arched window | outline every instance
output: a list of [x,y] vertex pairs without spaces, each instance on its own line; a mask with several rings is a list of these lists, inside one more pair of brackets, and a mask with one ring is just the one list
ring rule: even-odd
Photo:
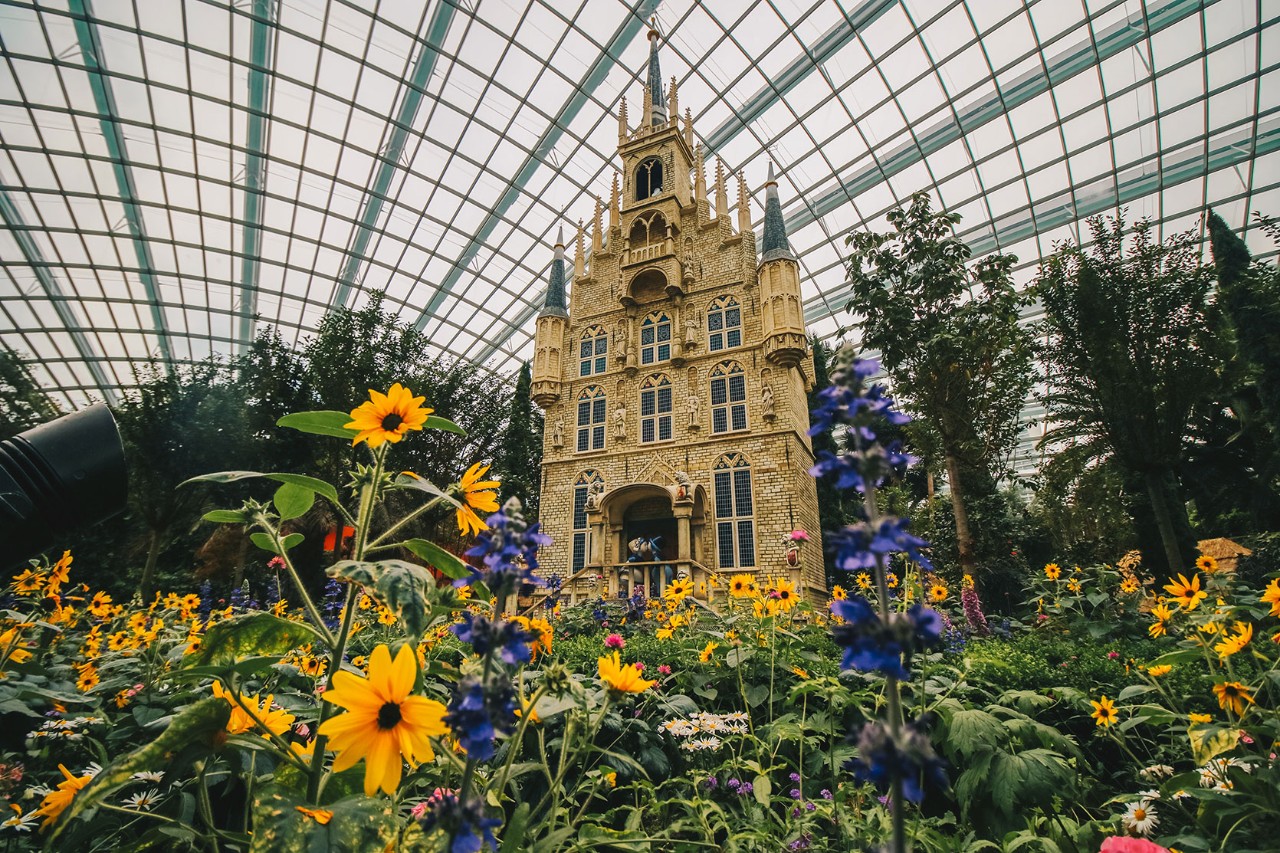
[[576,573],[584,568],[589,550],[589,533],[586,510],[587,499],[592,487],[596,483],[602,483],[603,479],[597,471],[587,469],[576,478],[574,486],[573,532],[572,551],[572,572]]
[[669,377],[664,374],[656,374],[648,377],[641,383],[640,402],[640,439],[642,443],[670,440],[673,436],[672,429],[672,387]]
[[644,319],[641,326],[641,364],[648,365],[670,360],[672,326],[669,315],[664,312],[655,312]]
[[578,394],[576,451],[580,452],[605,449],[606,396],[604,390],[598,386],[588,386]]
[[721,457],[713,467],[718,565],[720,569],[755,567],[753,505],[751,475],[749,463],[741,454],[731,453]]
[[712,370],[710,384],[713,434],[747,429],[745,374],[742,367],[737,361],[721,362]]
[[640,201],[659,194],[663,191],[663,171],[661,160],[655,156],[642,161],[637,169],[635,177],[636,193],[636,199]]
[[632,248],[641,248],[664,241],[667,236],[668,225],[665,218],[661,212],[655,211],[647,216],[638,217],[633,221],[629,235],[629,241]]
[[580,341],[580,373],[582,377],[603,373],[606,368],[607,359],[608,337],[606,330],[602,326],[594,325],[585,330]]
[[740,346],[742,342],[742,321],[740,304],[736,298],[731,296],[724,296],[714,299],[708,309],[707,324],[709,336],[708,348],[712,352]]

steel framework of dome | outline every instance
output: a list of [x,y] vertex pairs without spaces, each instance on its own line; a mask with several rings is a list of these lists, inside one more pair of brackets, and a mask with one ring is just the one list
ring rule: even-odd
[[1128,218],[1151,217],[1159,234],[1195,228],[1210,205],[1257,245],[1252,212],[1280,213],[1280,5],[1260,0],[578,0],[400,0],[370,4],[351,0],[5,0],[0,6],[0,340],[31,361],[33,375],[64,407],[116,396],[135,382],[134,367],[153,360],[166,368],[240,350],[269,324],[295,342],[336,307],[361,305],[374,290],[442,350],[507,373],[529,355],[557,227],[589,217],[612,179],[619,98],[644,75],[649,19],[664,33],[664,69],[675,76],[706,151],[734,173],[746,167],[757,224],[762,217],[765,159],[778,163],[787,232],[801,266],[810,330],[831,337],[844,322],[843,235],[858,227],[884,228],[883,213],[921,189],[964,217],[960,231],[978,253],[999,249],[1019,255],[1024,282],[1057,241],[1080,238],[1084,218],[1128,208]]

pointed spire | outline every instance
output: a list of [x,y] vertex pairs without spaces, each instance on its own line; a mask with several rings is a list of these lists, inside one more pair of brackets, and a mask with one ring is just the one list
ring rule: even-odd
[[650,53],[647,80],[647,85],[651,94],[651,113],[647,116],[649,125],[658,125],[665,124],[668,118],[664,100],[658,53],[658,44],[659,34],[656,28],[656,18],[652,18],[648,36],[650,41]]
[[629,135],[626,98],[623,96],[620,101],[619,114],[618,113],[619,123],[619,138],[620,142],[625,141]]
[[789,246],[778,194],[777,182],[774,177],[773,165],[771,161],[765,187],[766,192],[765,213],[761,263],[779,259],[796,260]]
[[603,246],[602,220],[603,210],[603,203],[598,196],[596,200],[592,231],[592,253],[593,257],[602,252]]
[[610,230],[621,228],[620,217],[620,200],[619,179],[617,173],[615,173],[613,179],[611,194],[610,209]]
[[582,279],[585,275],[585,234],[582,220],[580,218],[577,225],[574,269],[575,281]]
[[568,317],[565,290],[565,261],[563,225],[559,230],[554,250],[554,256],[551,266],[548,287],[543,308],[538,317],[553,316]]
[[684,117],[683,132],[686,144],[691,148],[694,146],[694,140],[692,118],[690,109],[686,107]]
[[695,202],[701,202],[706,201],[706,181],[702,146],[700,143],[695,149]]
[[679,121],[678,86],[676,77],[672,75],[668,93],[668,113],[670,121],[675,122]]
[[714,189],[715,201],[716,218],[727,217],[728,209],[727,191],[724,180],[724,165],[722,160],[717,158],[715,185]]
[[643,91],[642,114],[641,127],[646,129],[655,123],[653,119],[654,115],[653,90],[650,86],[646,84]]
[[753,230],[746,182],[743,174],[739,173],[738,180],[738,197],[737,201],[738,229],[740,233],[744,235]]

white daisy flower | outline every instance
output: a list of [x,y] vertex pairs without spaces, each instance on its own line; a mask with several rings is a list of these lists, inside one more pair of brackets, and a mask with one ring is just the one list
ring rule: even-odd
[[1158,764],[1147,767],[1140,771],[1139,775],[1146,779],[1153,781],[1158,781],[1162,779],[1171,777],[1175,772],[1172,766],[1165,764]]
[[1146,790],[1138,792],[1139,802],[1146,804],[1151,804],[1161,799],[1161,793],[1157,790]]
[[163,771],[142,771],[132,774],[131,779],[135,781],[148,782],[157,784],[161,782],[164,776]]
[[151,789],[147,791],[136,793],[126,798],[124,802],[128,805],[136,809],[145,810],[150,810],[160,799],[160,792],[156,789]]
[[80,775],[93,777],[100,773],[103,768],[98,762],[91,762],[82,770]]
[[18,832],[30,832],[35,824],[41,820],[35,809],[24,815],[19,806],[13,804],[14,815],[0,823],[0,827]]
[[1153,806],[1146,802],[1129,803],[1126,812],[1122,817],[1122,822],[1127,830],[1145,836],[1160,823]]

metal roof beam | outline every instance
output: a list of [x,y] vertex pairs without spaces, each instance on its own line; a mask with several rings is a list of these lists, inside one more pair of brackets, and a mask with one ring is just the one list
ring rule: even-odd
[[[509,183],[506,190],[439,285],[415,323],[417,330],[423,331],[510,208],[514,204],[575,117],[588,102],[592,94],[618,62],[620,53],[635,37],[651,14],[655,13],[661,0],[640,0],[639,7],[631,12],[592,66],[584,80],[543,134],[525,162]],[[478,359],[481,364],[487,357]]]
[[[1109,175],[1097,180],[1099,190],[1077,196],[1068,191],[998,219],[993,223],[983,223],[960,234],[968,243],[975,258],[997,250],[995,232],[999,231],[1001,244],[1010,245],[1041,232],[1112,210],[1166,188],[1228,168],[1280,149],[1280,117],[1273,117],[1259,125],[1256,137],[1249,125],[1229,135],[1219,137],[1206,154],[1206,143],[1187,145],[1180,151],[1162,159],[1155,158],[1119,173],[1113,185]],[[815,322],[831,315],[822,299],[844,303],[852,293],[847,283],[810,301],[805,310],[805,322]]]
[[69,0],[69,6],[88,78],[99,115],[100,128],[111,158],[118,190],[140,269],[140,277],[148,297],[165,369],[171,373],[173,369],[173,355],[155,273],[155,268],[131,170],[124,133],[118,119],[119,113],[104,63],[102,45],[97,35],[91,0]]
[[50,266],[30,232],[29,228],[7,191],[0,187],[0,216],[22,251],[27,264],[33,271],[47,298],[68,332],[78,353],[85,363],[94,381],[108,403],[113,405],[119,401],[113,383],[102,368],[103,356],[80,329],[88,327],[77,315],[76,309],[53,274]]
[[916,134],[916,141],[900,144],[871,165],[840,181],[840,186],[794,212],[786,220],[786,230],[791,233],[848,203],[864,192],[884,182],[888,177],[900,173],[968,133],[1048,91],[1054,86],[1140,43],[1149,36],[1200,12],[1204,4],[1201,0],[1172,0],[1157,8],[1149,9],[1146,16],[1147,27],[1140,12],[1098,33],[1096,38],[1059,53],[1042,67],[1021,75],[999,94],[959,111],[955,118],[949,117]]
[[238,345],[240,352],[247,352],[253,340],[255,333],[262,233],[261,222],[266,176],[266,135],[269,119],[267,109],[271,84],[274,74],[272,63],[273,30],[277,19],[278,0],[253,0],[251,24],[251,64],[248,75],[248,118],[244,183],[244,193]]
[[427,33],[421,44],[386,146],[380,157],[380,162],[372,190],[365,194],[355,235],[346,253],[332,304],[334,308],[346,308],[356,285],[393,179],[399,167],[412,127],[425,94],[426,85],[433,73],[456,8],[454,0],[441,0],[437,5],[428,24]]
[[856,9],[845,14],[844,19],[822,35],[806,54],[789,63],[772,81],[749,98],[739,107],[706,138],[708,149],[715,152],[768,110],[773,104],[792,90],[831,57],[855,39],[858,31],[872,24],[887,11],[898,4],[899,0],[867,0]]

